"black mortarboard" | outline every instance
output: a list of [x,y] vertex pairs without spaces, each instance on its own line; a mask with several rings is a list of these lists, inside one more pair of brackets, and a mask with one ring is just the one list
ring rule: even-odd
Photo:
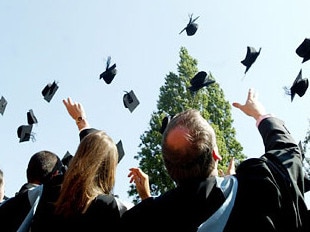
[[118,164],[124,156],[125,155],[122,142],[121,139],[116,145],[118,152]]
[[192,16],[193,15],[190,15],[190,19],[188,24],[187,25],[179,34],[181,34],[185,29],[188,36],[190,36],[194,35],[196,32],[198,28],[198,24],[194,22],[199,18],[199,16],[194,19],[193,21]]
[[20,138],[19,142],[22,142],[29,141],[32,136],[31,131],[32,133],[32,125],[22,125],[18,127],[17,132],[18,138]]
[[66,152],[66,153],[61,160],[61,161],[65,167],[68,167],[69,163],[73,157],[69,151]]
[[296,50],[297,55],[303,58],[302,64],[303,63],[310,59],[310,39],[306,38],[304,40],[299,46]]
[[240,62],[245,66],[246,66],[245,74],[248,71],[251,66],[256,60],[259,54],[260,54],[261,49],[260,47],[259,51],[256,51],[256,49],[252,47],[248,46],[247,49],[247,53],[245,59]]
[[190,80],[191,86],[189,87],[190,91],[195,92],[204,87],[206,87],[211,84],[215,82],[215,80],[210,80],[206,72],[204,71],[200,71]]
[[27,120],[29,125],[31,125],[37,123],[38,121],[34,114],[32,109],[30,109],[27,113]]
[[291,95],[291,102],[293,101],[295,94],[298,94],[301,98],[304,95],[308,87],[309,83],[307,78],[302,78],[302,71],[301,69],[298,75],[294,81],[292,86],[289,88],[291,89],[285,88],[287,94],[290,95]]
[[43,95],[45,100],[48,102],[50,102],[56,92],[58,88],[58,86],[56,82],[54,81],[52,84],[50,83],[46,85],[42,91],[42,95]]
[[109,56],[107,60],[106,66],[106,70],[102,73],[100,74],[100,78],[98,79],[102,79],[108,84],[110,84],[114,78],[117,73],[116,64],[113,64],[110,68],[111,57]]
[[131,112],[135,111],[134,110],[139,104],[140,103],[133,91],[132,89],[130,92],[126,92],[123,97],[123,102],[126,109],[127,107],[130,111]]
[[167,126],[171,120],[174,116],[175,115],[166,115],[162,120],[162,121],[161,127],[159,131],[162,135],[163,134]]
[[7,100],[2,96],[0,100],[0,112],[3,116],[6,107],[7,105]]

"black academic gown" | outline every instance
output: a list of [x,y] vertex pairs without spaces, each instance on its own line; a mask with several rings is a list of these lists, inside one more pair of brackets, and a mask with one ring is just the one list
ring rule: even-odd
[[[304,186],[300,150],[281,120],[271,117],[263,120],[258,127],[264,142],[266,154],[259,158],[247,160],[240,164],[236,171],[236,176],[238,180],[238,187],[236,199],[231,213],[225,228],[224,232],[241,232],[245,231],[258,232],[283,232],[310,231],[306,223],[310,221],[306,205],[303,198]],[[181,231],[185,232],[194,231],[220,207],[224,201],[224,196],[214,183],[214,176],[200,181],[196,180],[178,187],[158,197],[146,199],[124,213],[122,217],[121,230],[134,231]]]
[[[31,184],[24,184],[16,196],[12,197],[0,204],[0,232],[15,232],[19,227],[27,215],[31,207],[28,196],[28,190],[35,186]],[[39,204],[37,208],[37,212],[38,212],[34,218],[35,219],[35,226],[34,231],[40,231],[42,228],[47,228],[41,224],[52,210],[53,208],[53,204],[56,200],[58,196],[63,177],[63,175],[58,175],[52,179],[49,183],[44,184],[42,196]],[[91,133],[97,131],[97,130],[93,128],[89,128],[81,131],[79,135],[81,141],[85,136]],[[38,230],[35,229],[38,228]]]
[[[66,232],[71,231],[96,231],[100,228],[105,231],[113,231],[119,223],[120,219],[120,213],[116,199],[113,195],[99,195],[93,200],[86,213],[82,215],[77,215],[69,219],[54,215],[54,205],[59,195],[62,179],[58,178],[49,184],[44,186],[43,191],[42,198],[39,203],[31,227],[31,232],[43,232],[41,231],[49,232],[62,231]],[[87,128],[89,129],[82,130],[79,135],[81,140],[89,134],[99,130],[92,128]]]

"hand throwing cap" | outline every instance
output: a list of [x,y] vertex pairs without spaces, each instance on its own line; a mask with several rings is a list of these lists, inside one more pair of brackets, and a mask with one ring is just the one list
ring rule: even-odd
[[3,115],[6,108],[7,104],[8,103],[6,99],[2,96],[0,100],[0,113]]
[[188,24],[187,25],[179,34],[181,34],[185,29],[188,36],[190,36],[194,35],[196,32],[198,28],[198,24],[194,22],[199,18],[199,16],[194,19],[193,21],[192,16],[193,15],[190,15],[190,19]]
[[18,138],[20,138],[19,142],[22,142],[29,141],[32,136],[31,134],[32,130],[32,125],[22,125],[18,127],[17,132]]
[[117,73],[116,64],[113,64],[110,68],[111,57],[109,56],[107,60],[106,66],[106,70],[102,73],[100,74],[100,78],[98,79],[102,79],[108,84],[110,84],[116,75]]
[[116,145],[118,152],[118,164],[124,156],[125,155],[122,142],[121,139]]
[[52,84],[50,83],[46,85],[42,91],[42,95],[43,95],[45,100],[48,102],[50,102],[57,90],[59,88],[56,82],[54,81]]
[[200,71],[190,80],[191,86],[189,87],[190,91],[195,92],[204,87],[206,87],[211,84],[215,82],[215,80],[210,80],[206,72],[204,71]]
[[123,101],[125,108],[128,108],[130,112],[133,112],[134,110],[139,104],[140,103],[133,91],[132,89],[130,92],[126,92],[123,96]]
[[31,125],[37,123],[38,121],[34,114],[32,109],[30,109],[27,113],[27,120],[29,125]]
[[245,74],[247,72],[252,65],[256,60],[259,54],[260,54],[261,49],[260,47],[259,51],[256,51],[256,49],[252,47],[248,46],[247,49],[247,53],[245,59],[240,62],[245,66],[246,66]]
[[306,38],[304,40],[299,46],[296,50],[297,55],[301,57],[302,58],[303,58],[302,64],[303,63],[309,60],[310,58],[310,39]]
[[291,102],[293,101],[295,94],[299,95],[301,98],[304,95],[308,87],[309,83],[307,78],[302,78],[302,71],[301,69],[298,75],[294,81],[293,84],[290,89],[286,88],[285,87],[287,95],[291,95]]

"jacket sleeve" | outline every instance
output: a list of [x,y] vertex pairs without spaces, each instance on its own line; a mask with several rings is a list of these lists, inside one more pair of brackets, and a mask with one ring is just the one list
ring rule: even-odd
[[302,168],[302,159],[301,152],[297,144],[292,136],[285,126],[283,121],[274,117],[270,117],[263,120],[260,124],[258,128],[262,137],[264,143],[265,149],[265,156],[271,161],[277,165],[280,165],[286,169],[288,173],[291,180],[297,184],[302,193],[304,192],[304,176]]
[[94,128],[86,128],[88,129],[81,130],[79,134],[80,140],[80,141],[89,134],[95,132],[100,131]]

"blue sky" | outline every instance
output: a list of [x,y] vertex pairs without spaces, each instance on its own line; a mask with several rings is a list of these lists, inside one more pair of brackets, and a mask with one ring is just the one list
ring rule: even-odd
[[[268,112],[273,113],[285,121],[287,126],[297,141],[303,140],[309,127],[310,97],[308,92],[301,98],[297,95],[292,103],[282,88],[291,85],[301,69],[304,77],[308,78],[310,74],[310,62],[301,63],[302,59],[294,51],[306,37],[310,37],[309,14],[310,2],[305,0],[290,1],[268,0],[253,1],[239,0],[234,1],[184,0],[131,1],[67,0],[40,1],[36,0],[0,0],[0,63],[1,77],[0,94],[9,101],[4,115],[0,115],[0,134],[1,142],[0,167],[5,173],[7,195],[12,196],[26,180],[25,172],[29,158],[36,152],[44,149],[53,151],[61,157],[68,151],[74,154],[79,141],[77,128],[67,113],[61,99],[69,97],[83,104],[89,121],[93,127],[105,130],[115,141],[122,140],[126,155],[119,165],[115,192],[126,200],[129,187],[128,168],[138,165],[134,157],[139,150],[140,136],[148,129],[151,115],[156,109],[160,86],[164,85],[164,78],[170,72],[176,72],[179,59],[179,51],[182,46],[187,48],[190,55],[198,60],[198,69],[211,72],[224,91],[227,100],[231,103],[235,101],[244,102],[249,88],[254,87],[257,91]],[[263,154],[264,150],[261,138],[255,126],[255,122],[236,109],[232,109],[232,115],[237,133],[237,138],[244,148],[244,152],[250,157],[257,157]],[[36,138],[35,142],[19,143],[16,132],[19,125],[27,123],[26,113],[29,109],[33,110],[38,120],[33,129]],[[239,62],[245,58],[247,45],[262,49],[260,56],[244,77],[245,67]],[[118,73],[110,85],[99,79],[99,74],[104,71],[108,55],[112,58],[111,62],[117,64]],[[141,103],[132,114],[123,105],[122,99],[124,91],[134,91]],[[198,17],[198,32],[191,37],[179,33],[188,22],[190,13]],[[49,104],[42,98],[41,91],[45,85],[55,80],[60,87]]]

